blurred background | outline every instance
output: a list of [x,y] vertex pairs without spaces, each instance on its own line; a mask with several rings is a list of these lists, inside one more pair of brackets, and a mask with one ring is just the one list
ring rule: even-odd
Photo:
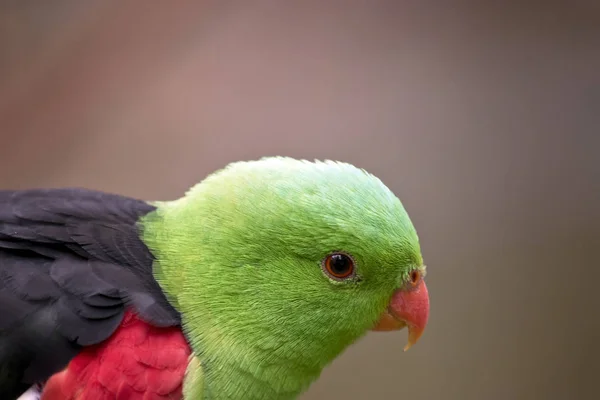
[[151,200],[174,199],[207,174],[231,162],[271,155],[344,160],[375,173],[402,199],[419,232],[426,263],[432,306],[429,326],[418,346],[403,354],[406,333],[371,333],[334,362],[301,399],[598,399],[600,344],[600,296],[593,293],[600,283],[600,2],[592,1],[546,2],[494,2],[320,1],[186,1],[160,2],[60,0],[49,2],[3,0],[0,5],[0,188],[83,186]]

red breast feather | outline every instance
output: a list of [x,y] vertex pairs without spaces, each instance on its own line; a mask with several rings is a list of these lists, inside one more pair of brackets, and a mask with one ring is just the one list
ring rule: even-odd
[[86,347],[73,359],[65,370],[51,377],[44,389],[40,400],[180,400],[182,396],[182,384],[191,351],[180,327],[156,328],[142,321],[129,311],[125,316],[120,326],[108,340],[98,345]]

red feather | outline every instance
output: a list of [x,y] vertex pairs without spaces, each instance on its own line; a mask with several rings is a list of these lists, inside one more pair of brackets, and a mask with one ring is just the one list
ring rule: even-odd
[[132,312],[127,312],[120,326],[109,339],[95,346],[86,347],[71,361],[65,370],[51,377],[47,383],[40,400],[179,400],[182,396],[182,384],[191,351],[180,327],[159,328],[150,325],[137,318]]

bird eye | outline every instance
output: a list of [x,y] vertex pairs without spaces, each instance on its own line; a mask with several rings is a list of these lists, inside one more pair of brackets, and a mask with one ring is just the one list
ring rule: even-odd
[[410,285],[414,287],[418,284],[422,277],[422,275],[420,271],[418,270],[412,270],[410,274]]
[[340,280],[346,279],[353,276],[355,267],[353,259],[349,255],[342,253],[337,252],[329,255],[324,259],[323,263],[323,267],[326,273],[332,277],[333,279]]

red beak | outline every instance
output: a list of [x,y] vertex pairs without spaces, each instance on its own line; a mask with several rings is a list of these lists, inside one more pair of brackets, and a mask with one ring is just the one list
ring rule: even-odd
[[419,340],[427,324],[429,312],[429,299],[427,287],[422,278],[417,285],[408,289],[397,290],[393,295],[387,308],[380,318],[378,322],[372,330],[377,331],[383,331],[400,330],[408,325],[408,342],[404,349],[406,351]]

